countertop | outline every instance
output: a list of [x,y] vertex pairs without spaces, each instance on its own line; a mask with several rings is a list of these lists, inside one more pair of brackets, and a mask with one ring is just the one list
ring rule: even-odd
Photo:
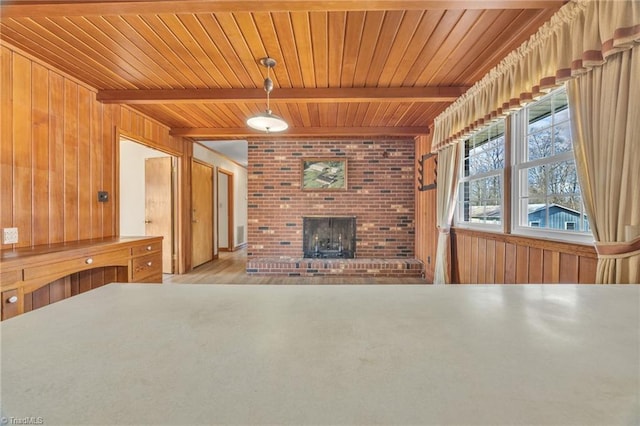
[[465,286],[332,286],[166,285],[110,284],[0,323],[1,343],[1,411],[8,424],[28,418],[44,424],[479,424],[631,425],[640,423],[640,286],[499,285]]

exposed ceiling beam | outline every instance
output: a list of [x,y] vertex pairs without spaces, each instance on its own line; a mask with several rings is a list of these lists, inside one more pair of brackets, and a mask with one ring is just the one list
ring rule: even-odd
[[[452,102],[468,90],[468,87],[426,87],[420,88],[402,87],[395,88],[280,88],[273,91],[270,96],[271,102],[282,103],[290,102],[301,103],[337,103],[360,102]],[[131,104],[195,103],[226,103],[249,102],[263,102],[267,98],[264,89],[255,89],[177,89],[155,90],[102,90],[98,92],[96,99],[104,103]]]
[[38,0],[4,0],[0,6],[0,19],[27,17],[34,18],[38,17],[145,14],[159,14],[163,13],[178,14],[228,12],[258,12],[295,11],[344,11],[389,10],[500,9],[536,9],[557,8],[567,0],[398,0],[328,0],[324,1],[290,0],[277,1],[269,0],[166,0],[150,1],[128,0],[108,1],[86,0],[79,1],[63,0],[42,1]]
[[418,135],[424,135],[429,133],[428,127],[297,127],[290,128],[283,132],[270,134],[254,131],[248,128],[173,128],[169,131],[172,136],[202,139],[226,139],[233,138],[252,139],[270,137],[278,138],[295,137],[333,137],[356,136],[367,137],[390,136],[401,136],[414,137]]

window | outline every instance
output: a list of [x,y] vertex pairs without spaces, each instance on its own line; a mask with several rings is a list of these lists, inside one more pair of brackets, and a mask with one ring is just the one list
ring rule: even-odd
[[[509,232],[547,238],[584,242],[593,240],[584,209],[573,153],[570,116],[567,96],[564,88],[560,88],[525,107],[504,120],[484,127],[462,142],[459,193],[455,220],[456,226],[469,227],[499,232],[503,231],[503,223],[512,223]],[[511,205],[503,205],[506,192],[511,190]],[[510,177],[511,188],[504,188],[505,176]],[[511,147],[511,155],[505,159],[506,147]],[[505,140],[505,128],[510,130]]]
[[535,233],[553,238],[563,238],[562,233],[570,232],[575,234],[580,233],[590,236],[587,219],[584,209],[572,148],[570,116],[566,91],[562,88],[527,106],[513,116],[514,165],[513,172],[514,187],[513,196],[513,218],[514,232],[526,233],[536,227]]
[[505,131],[504,120],[483,128],[465,141],[462,164],[462,175],[460,179],[459,196],[459,205],[457,223],[462,223],[473,226],[478,225],[485,227],[499,227],[503,220],[502,213],[503,173],[505,165]]

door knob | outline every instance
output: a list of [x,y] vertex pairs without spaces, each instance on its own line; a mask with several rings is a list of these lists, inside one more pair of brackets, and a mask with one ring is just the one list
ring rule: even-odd
[[18,297],[14,295],[14,296],[9,297],[7,300],[7,302],[12,304],[17,302],[18,301]]
[[151,220],[145,220],[144,222],[145,224],[149,224],[152,223]]

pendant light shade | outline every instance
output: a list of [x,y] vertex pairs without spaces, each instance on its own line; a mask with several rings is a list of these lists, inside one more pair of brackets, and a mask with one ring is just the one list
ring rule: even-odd
[[272,113],[271,110],[266,110],[266,111],[249,118],[246,122],[248,126],[256,130],[263,131],[268,133],[273,132],[278,132],[286,130],[288,128],[288,124],[280,117]]
[[246,124],[250,127],[256,130],[262,131],[267,133],[284,131],[289,127],[286,121],[280,117],[272,113],[269,104],[269,98],[270,94],[273,89],[273,82],[270,77],[270,69],[276,65],[276,61],[271,58],[267,57],[261,59],[260,63],[267,68],[267,76],[264,81],[264,89],[267,94],[267,107],[266,111],[255,115],[246,120]]

